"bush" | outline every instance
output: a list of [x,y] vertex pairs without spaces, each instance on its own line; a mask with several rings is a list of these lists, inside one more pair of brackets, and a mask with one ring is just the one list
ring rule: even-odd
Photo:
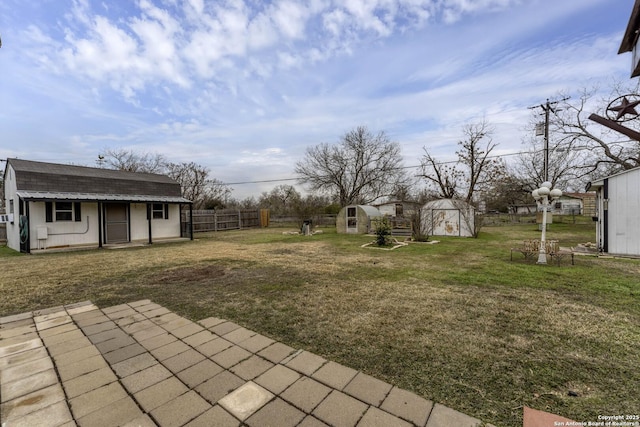
[[379,246],[389,246],[391,243],[390,239],[391,233],[391,225],[389,220],[386,216],[376,221],[375,229],[374,230],[376,237],[376,244]]

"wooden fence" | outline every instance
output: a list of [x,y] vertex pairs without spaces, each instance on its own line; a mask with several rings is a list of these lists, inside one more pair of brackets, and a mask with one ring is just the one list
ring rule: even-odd
[[[193,222],[193,232],[212,232],[253,228],[264,227],[269,225],[269,210],[192,210]],[[184,235],[188,235],[189,231],[189,211],[183,209],[181,219]]]

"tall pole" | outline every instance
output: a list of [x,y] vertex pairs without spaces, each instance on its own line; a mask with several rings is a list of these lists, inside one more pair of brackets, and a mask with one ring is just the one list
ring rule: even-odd
[[529,109],[540,108],[543,110],[545,118],[544,125],[544,139],[543,158],[544,162],[542,178],[544,182],[550,182],[549,177],[549,128],[550,112],[554,112],[556,111],[553,106],[557,104],[562,101],[565,101],[569,99],[569,96],[557,101],[549,101],[548,98],[544,104],[529,107]]
[[544,163],[543,178],[543,182],[549,182],[549,113],[551,108],[549,100],[547,98],[546,105],[542,105],[545,115],[544,142]]

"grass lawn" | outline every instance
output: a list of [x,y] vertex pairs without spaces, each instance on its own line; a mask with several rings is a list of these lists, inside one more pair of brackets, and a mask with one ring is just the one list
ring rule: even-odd
[[[498,426],[522,426],[522,407],[526,405],[580,421],[597,420],[597,415],[640,414],[640,355],[640,260],[576,257],[576,266],[564,259],[563,264],[542,266],[514,254],[514,262],[509,261],[509,249],[525,239],[540,238],[535,224],[484,228],[478,239],[440,238],[440,244],[414,244],[391,251],[359,247],[373,238],[369,236],[338,235],[330,229],[311,237],[284,235],[281,229],[234,231],[201,236],[196,241],[139,248],[11,256],[5,248],[0,249],[0,316],[86,300],[102,307],[147,298],[196,321],[209,316],[226,318],[299,349],[303,348]],[[547,238],[560,240],[562,247],[595,240],[594,224],[552,224]]]

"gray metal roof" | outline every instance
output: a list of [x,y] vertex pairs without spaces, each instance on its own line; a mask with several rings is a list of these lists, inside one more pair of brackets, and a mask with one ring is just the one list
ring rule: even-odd
[[[178,203],[190,203],[182,197],[180,184],[166,175],[134,172],[41,162],[18,159],[7,159],[7,168],[11,167],[15,173],[17,190],[22,193],[27,192],[35,198],[42,199],[53,199],[52,195],[87,195],[84,200],[110,200],[149,201],[170,198]],[[80,197],[73,196],[73,200],[80,200]]]
[[24,200],[39,201],[59,200],[80,201],[121,201],[147,203],[191,203],[190,201],[182,197],[163,196],[141,195],[100,194],[96,193],[74,193],[52,192],[18,190],[17,195]]

